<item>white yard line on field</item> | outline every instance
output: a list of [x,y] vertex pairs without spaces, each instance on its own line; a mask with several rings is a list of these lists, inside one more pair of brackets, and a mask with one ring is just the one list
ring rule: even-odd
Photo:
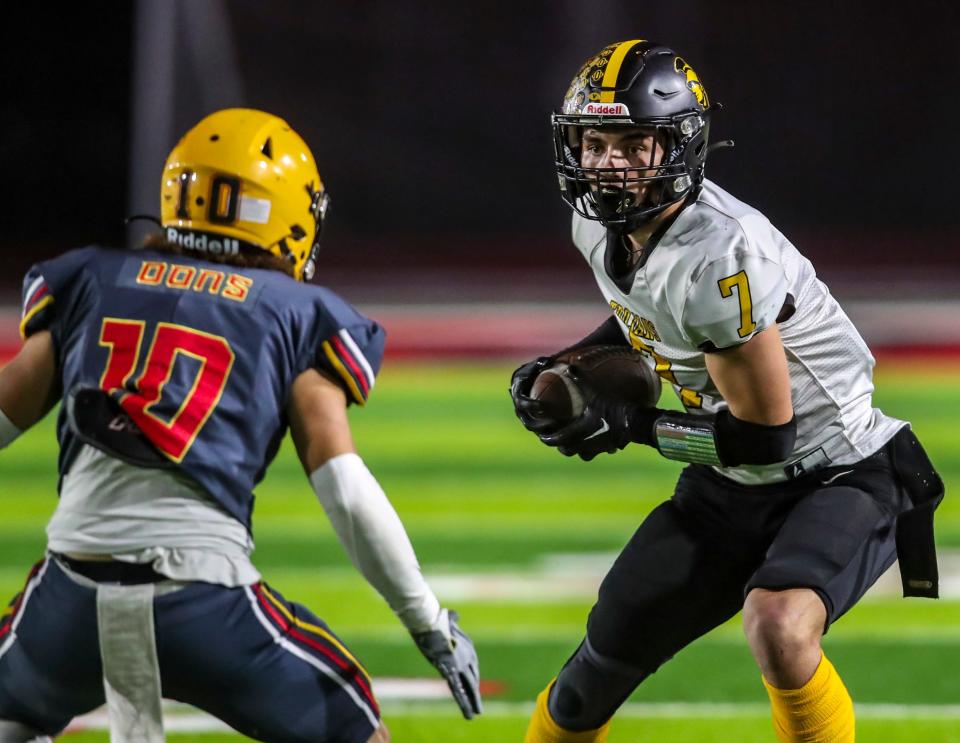
[[[765,717],[770,714],[768,705],[763,703],[703,703],[685,702],[641,703],[631,702],[622,706],[617,714],[617,718],[650,719],[699,719]],[[424,679],[390,679],[398,691],[402,682],[410,681],[411,691],[426,690],[426,697],[407,696],[406,701],[381,694],[384,718],[407,716],[430,717],[459,716],[444,687],[441,701],[424,701],[436,699],[434,686],[442,683]],[[960,705],[856,704],[856,715],[861,719],[908,720],[933,719],[960,720]],[[165,706],[164,726],[167,733],[200,733],[229,732],[231,728],[210,715],[179,704],[169,704]],[[532,713],[534,706],[532,702],[489,701],[484,704],[484,716],[498,718],[526,718]],[[75,719],[66,731],[73,732],[109,729],[105,708]],[[381,681],[374,684],[377,689],[386,690]]]
[[[616,715],[618,718],[651,719],[728,718],[765,717],[770,714],[769,704],[759,702],[731,703],[666,702],[655,703],[628,702],[620,707]],[[855,704],[856,716],[861,719],[915,720],[920,719],[960,719],[960,705]],[[451,710],[444,704],[414,703],[405,704],[387,703],[383,705],[385,720],[390,716],[437,716],[456,715],[456,710]],[[484,717],[528,717],[534,710],[534,702],[484,701]]]
[[[481,572],[430,572],[428,577],[436,592],[449,601],[495,601],[521,604],[588,599],[594,599],[603,577],[616,557],[616,553],[599,552],[595,553],[560,553],[543,555],[535,567]],[[960,551],[940,549],[938,556],[940,571],[940,594],[942,599],[960,599]],[[866,595],[871,598],[896,597],[902,593],[899,571],[896,564],[881,577]]]

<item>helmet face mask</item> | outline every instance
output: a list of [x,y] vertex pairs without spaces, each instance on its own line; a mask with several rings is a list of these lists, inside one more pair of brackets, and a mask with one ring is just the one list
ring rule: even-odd
[[311,200],[310,212],[314,219],[315,227],[315,235],[307,257],[303,265],[302,274],[302,280],[310,281],[316,273],[316,261],[319,250],[323,224],[330,202],[330,197],[322,188],[315,190],[309,183],[306,188]]
[[172,150],[165,165],[161,186],[161,222],[168,240],[200,253],[233,254],[263,251],[287,261],[296,279],[308,281],[315,271],[320,236],[329,201],[313,157],[307,145],[285,121],[271,114],[250,109],[226,109],[207,116],[189,131]]
[[[567,91],[562,110],[552,115],[556,168],[562,197],[576,212],[621,233],[630,233],[673,205],[695,192],[703,179],[709,129],[709,102],[704,88],[690,66],[668,48],[641,39],[609,45],[585,63]],[[653,135],[654,149],[661,151],[659,160],[653,151],[647,165],[620,167],[584,167],[582,141],[588,128],[600,131],[639,130]]]

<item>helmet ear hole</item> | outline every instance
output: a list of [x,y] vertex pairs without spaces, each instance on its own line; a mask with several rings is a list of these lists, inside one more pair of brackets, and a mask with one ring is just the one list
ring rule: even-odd
[[261,153],[269,159],[273,160],[272,145],[272,138],[267,138],[264,144],[261,148]]

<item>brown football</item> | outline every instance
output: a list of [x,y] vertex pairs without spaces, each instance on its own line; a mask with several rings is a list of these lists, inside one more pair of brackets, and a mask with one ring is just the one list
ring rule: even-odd
[[584,409],[585,399],[575,380],[576,377],[584,378],[604,395],[640,406],[651,407],[657,404],[661,391],[661,380],[642,354],[626,346],[614,345],[597,345],[574,350],[558,356],[553,365],[543,370],[532,383],[530,397],[541,401],[545,416],[558,420],[570,420],[580,415]]

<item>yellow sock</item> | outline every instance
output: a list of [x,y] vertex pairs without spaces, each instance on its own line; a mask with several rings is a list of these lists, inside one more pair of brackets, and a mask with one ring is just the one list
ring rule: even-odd
[[554,684],[552,680],[548,687],[538,695],[535,709],[530,722],[523,743],[606,743],[610,725],[610,721],[598,729],[579,732],[568,731],[562,728],[555,722],[550,713],[547,704],[550,690]]
[[777,689],[763,679],[764,684],[771,701],[774,729],[780,743],[853,743],[855,739],[855,722],[853,705],[850,695],[832,664],[824,654],[812,678],[802,688],[793,690]]

